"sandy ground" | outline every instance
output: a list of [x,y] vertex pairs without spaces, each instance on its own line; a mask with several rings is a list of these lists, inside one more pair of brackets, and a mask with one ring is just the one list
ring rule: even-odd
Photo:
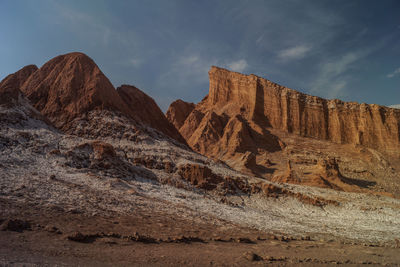
[[[291,240],[296,238],[286,235],[270,234],[228,223],[218,225],[212,222],[218,219],[213,218],[203,223],[198,224],[178,216],[171,217],[157,212],[148,215],[139,210],[126,216],[93,216],[70,212],[66,213],[56,209],[42,209],[1,200],[1,214],[3,231],[0,231],[0,264],[6,266],[177,266],[247,266],[252,265],[285,266],[327,266],[340,264],[346,266],[370,265],[375,266],[400,266],[400,253],[399,248],[384,246],[372,246],[368,244],[339,242],[331,240]],[[24,229],[4,229],[6,219],[17,219],[30,225]]]

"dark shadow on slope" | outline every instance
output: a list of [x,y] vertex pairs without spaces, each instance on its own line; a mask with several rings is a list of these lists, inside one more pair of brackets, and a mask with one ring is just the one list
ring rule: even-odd
[[274,168],[268,168],[262,165],[256,164],[254,169],[253,171],[257,174],[261,176],[267,174],[272,174],[278,169]]
[[[254,147],[255,147],[267,150],[268,152],[272,152],[281,151],[282,149],[280,139],[276,136],[274,135],[263,127],[261,127],[256,121],[255,123],[261,128],[262,132],[262,134],[261,134],[256,131],[249,125],[248,121],[241,116],[237,116],[237,119],[241,121],[245,126],[248,131],[252,141],[253,141]],[[244,152],[248,150],[257,153],[257,151],[252,151],[255,149],[247,149],[244,151],[237,151],[240,152]]]
[[372,181],[368,181],[354,178],[343,177],[342,175],[341,179],[343,182],[351,185],[355,185],[360,187],[363,188],[368,188],[376,185],[376,182]]

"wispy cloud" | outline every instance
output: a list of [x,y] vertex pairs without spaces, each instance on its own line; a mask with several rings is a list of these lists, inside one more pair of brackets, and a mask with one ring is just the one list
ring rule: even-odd
[[400,75],[400,67],[396,69],[392,72],[386,75],[387,78],[392,78],[398,75]]
[[200,55],[195,52],[190,48],[175,59],[175,63],[174,61],[165,72],[160,75],[155,83],[154,87],[157,88],[160,93],[155,96],[157,99],[161,109],[165,111],[173,100],[167,90],[173,85],[175,92],[174,92],[179,98],[186,99],[190,99],[190,97],[193,93],[192,88],[196,88],[203,87],[204,92],[203,95],[205,95],[207,91],[208,73],[210,66],[217,65],[217,61]]
[[344,93],[343,91],[347,86],[349,77],[345,74],[349,71],[353,64],[365,56],[365,52],[350,52],[339,58],[339,59],[323,63],[320,68],[320,72],[317,74],[317,78],[313,83],[311,88],[311,92],[330,98],[336,98],[343,97]]
[[212,65],[217,65],[218,61],[210,57],[206,54],[199,53],[196,48],[188,47],[182,53],[177,55],[173,57],[174,60],[157,79],[157,87],[162,88],[171,84],[174,84],[176,90],[180,90],[180,93],[187,93],[189,89],[195,87],[200,84],[207,84],[208,78],[208,71]]
[[129,47],[129,51],[139,51],[144,52],[138,47],[142,45],[141,38],[138,37],[134,29],[124,29],[116,27],[112,22],[116,22],[119,18],[113,16],[107,12],[101,12],[101,14],[95,11],[90,12],[79,8],[69,2],[61,1],[48,0],[48,5],[51,7],[52,13],[47,15],[49,19],[55,21],[62,27],[68,28],[72,31],[74,35],[78,36],[93,46],[98,46],[100,45],[106,48],[113,47],[117,44],[123,47]]
[[75,32],[79,33],[81,32],[86,34],[90,33],[95,40],[101,40],[104,45],[109,45],[113,38],[112,33],[113,32],[110,27],[94,16],[90,14],[68,6],[63,3],[55,1],[49,1],[53,6],[54,10],[59,18],[63,19],[69,26],[73,28]]
[[299,59],[304,58],[311,49],[311,47],[306,45],[299,45],[292,47],[282,50],[278,53],[278,58],[284,61],[295,60]]
[[324,61],[319,67],[319,71],[314,82],[311,83],[311,92],[319,95],[323,97],[334,98],[339,98],[349,95],[345,91],[349,82],[354,80],[350,72],[360,66],[360,61],[363,60],[369,56],[374,52],[380,49],[391,40],[392,36],[390,35],[383,38],[372,46],[363,47],[363,48],[356,51],[349,51],[340,57],[331,57],[331,60]]
[[130,65],[136,67],[138,67],[142,65],[142,60],[135,58],[131,59],[130,58],[129,63]]
[[242,60],[235,61],[228,64],[227,65],[228,69],[229,69],[233,71],[239,72],[243,72],[248,66],[248,64],[246,60],[244,59],[240,59]]

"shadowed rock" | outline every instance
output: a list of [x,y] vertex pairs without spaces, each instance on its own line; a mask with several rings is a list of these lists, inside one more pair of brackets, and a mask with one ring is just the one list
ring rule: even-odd
[[25,82],[38,68],[34,65],[29,65],[24,67],[20,70],[13,74],[8,75],[7,77],[0,82],[0,105],[5,104],[11,105],[17,102],[21,93],[20,88]]
[[123,85],[117,88],[118,94],[125,103],[136,120],[141,122],[151,127],[156,129],[174,139],[184,144],[186,144],[185,140],[174,126],[169,122],[156,103],[152,98],[137,88],[133,86],[127,85]]
[[171,103],[171,104],[166,113],[166,116],[169,121],[177,128],[175,129],[180,129],[183,124],[188,116],[196,106],[192,103],[188,103],[179,99]]

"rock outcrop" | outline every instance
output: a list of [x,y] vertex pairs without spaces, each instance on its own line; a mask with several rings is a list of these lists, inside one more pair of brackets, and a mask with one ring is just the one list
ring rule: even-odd
[[178,171],[181,177],[191,183],[191,184],[203,189],[211,190],[216,188],[218,184],[224,183],[224,179],[212,172],[212,170],[206,166],[204,166],[197,164],[187,164],[180,167]]
[[6,84],[15,83],[29,99],[34,107],[50,120],[54,126],[66,132],[74,132],[73,125],[75,119],[80,118],[89,112],[94,111],[112,111],[156,129],[180,142],[186,144],[186,142],[175,128],[166,118],[152,98],[133,86],[124,85],[119,88],[118,92],[92,59],[85,54],[76,52],[55,57],[46,63],[39,69],[34,66],[29,66],[12,76],[5,79]]
[[[254,75],[245,75],[216,67],[212,67],[209,72],[210,84],[209,94],[188,114],[186,109],[180,114],[177,107],[184,104],[173,103],[170,108],[168,118],[175,124],[192,149],[204,155],[224,161],[235,169],[250,174],[267,178],[277,182],[303,184],[349,191],[358,191],[359,187],[341,175],[338,164],[329,160],[322,162],[320,158],[335,157],[344,157],[343,163],[348,162],[349,157],[357,155],[361,158],[365,158],[357,148],[363,146],[380,151],[390,156],[398,155],[400,148],[400,110],[376,105],[361,104],[336,100],[328,100],[295,91]],[[352,177],[372,177],[382,171],[376,169],[360,174],[357,170],[351,171],[352,166],[345,171]],[[346,153],[337,150],[345,148]]]
[[361,188],[355,185],[346,182],[339,169],[338,164],[335,158],[330,158],[326,159],[319,159],[316,164],[312,166],[310,172],[300,174],[295,171],[290,161],[288,161],[287,165],[287,169],[281,174],[275,175],[271,180],[275,182],[282,183],[286,183],[299,184],[332,189],[344,191],[355,192],[360,192]]
[[125,104],[121,99],[111,83],[94,62],[94,61],[84,54],[80,53],[71,53],[64,55],[58,56],[49,61],[33,74],[21,87],[22,90],[32,103],[34,107],[40,111],[45,116],[58,128],[65,130],[69,127],[69,123],[75,118],[89,111],[97,109],[103,109],[116,110],[129,115],[129,110]]
[[166,114],[167,119],[174,125],[176,129],[180,129],[184,123],[187,117],[192,111],[195,107],[194,103],[189,103],[179,99],[173,102],[172,102],[167,111]]
[[0,104],[6,104],[10,105],[18,100],[19,96],[21,92],[20,90],[21,86],[38,68],[34,65],[29,65],[24,67],[20,70],[14,73],[9,75],[0,82]]
[[133,86],[127,85],[123,85],[117,88],[118,94],[125,103],[129,109],[130,113],[138,121],[160,131],[174,139],[184,144],[186,144],[185,140],[174,126],[169,122],[156,103],[152,98],[137,88]]
[[254,75],[245,75],[212,66],[209,72],[210,80],[210,86],[209,99],[206,104],[210,110],[219,110],[228,114],[241,114],[248,120],[252,120],[266,126],[303,136],[340,143],[345,143],[361,145],[390,152],[398,152],[400,148],[400,110],[377,105],[361,104],[336,100],[328,100],[295,91]]

